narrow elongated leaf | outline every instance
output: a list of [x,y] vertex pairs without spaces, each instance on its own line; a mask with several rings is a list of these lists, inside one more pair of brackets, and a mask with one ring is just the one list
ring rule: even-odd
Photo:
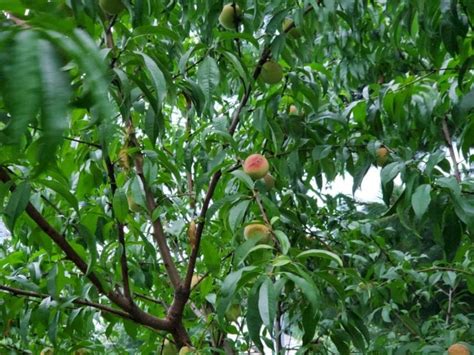
[[6,63],[0,69],[2,73],[2,79],[0,83],[5,104],[11,115],[11,119],[5,131],[3,140],[8,143],[17,143],[19,139],[26,131],[28,124],[34,121],[39,109],[41,97],[41,88],[39,67],[38,44],[38,36],[34,31],[30,30],[18,32],[15,38],[10,50],[9,56],[5,58]]
[[30,186],[28,182],[23,182],[18,185],[11,195],[10,199],[5,209],[6,223],[11,232],[13,233],[14,227],[16,221],[20,215],[24,211],[28,204],[30,196]]
[[288,238],[285,233],[279,230],[275,230],[274,233],[276,237],[279,242],[280,248],[281,248],[281,252],[285,255],[287,254],[291,246]]
[[267,277],[260,287],[259,294],[258,307],[260,316],[263,322],[270,332],[274,331],[273,330],[273,325],[275,317],[276,311],[276,304],[277,302],[275,290],[272,281]]
[[284,275],[289,279],[294,282],[297,287],[300,288],[302,292],[307,299],[308,300],[315,311],[317,310],[318,300],[318,295],[319,293],[315,286],[303,278],[291,273],[285,272]]
[[62,197],[77,211],[78,211],[78,202],[75,196],[70,191],[68,187],[54,180],[47,180],[41,179],[43,180],[38,181],[43,185],[52,190],[58,194]]
[[340,267],[344,266],[343,265],[342,259],[336,254],[332,252],[326,250],[316,249],[312,249],[303,252],[297,255],[297,259],[309,257],[320,257],[332,260],[337,262]]
[[430,191],[431,193],[431,185],[427,184],[424,184],[417,187],[411,198],[411,204],[415,213],[418,218],[421,218],[427,210],[431,200]]
[[167,92],[167,85],[166,80],[163,73],[160,68],[153,59],[144,53],[139,53],[142,57],[150,75],[154,88],[156,92],[157,102],[158,107],[154,107],[156,114],[160,111],[159,107],[160,107],[166,96]]
[[248,329],[250,337],[257,347],[262,353],[264,352],[263,345],[261,341],[260,332],[261,327],[263,323],[260,317],[259,308],[259,289],[260,283],[255,283],[249,293],[248,298],[247,310],[246,319]]
[[198,82],[202,89],[208,103],[210,102],[213,93],[220,80],[220,72],[216,62],[214,58],[207,56],[199,66],[197,73]]
[[114,213],[117,220],[123,223],[125,220],[128,214],[128,207],[129,209],[127,197],[125,191],[122,189],[117,189],[114,195],[112,204]]
[[232,231],[234,232],[236,228],[240,227],[241,224],[244,216],[250,203],[249,199],[244,201],[241,201],[230,209],[229,214],[229,225]]
[[222,297],[219,302],[217,308],[217,313],[220,320],[223,321],[225,313],[233,298],[237,289],[243,284],[239,284],[244,275],[250,273],[254,272],[257,268],[254,266],[247,266],[229,274],[225,279],[222,284],[221,289]]
[[385,185],[390,182],[404,169],[405,165],[403,162],[394,162],[389,164],[382,169],[381,176],[381,181],[383,185]]

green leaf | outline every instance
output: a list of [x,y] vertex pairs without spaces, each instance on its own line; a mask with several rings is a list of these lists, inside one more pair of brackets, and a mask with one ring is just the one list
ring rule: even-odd
[[299,287],[306,298],[310,303],[315,312],[318,308],[318,304],[319,302],[318,297],[319,293],[315,285],[309,282],[303,278],[288,272],[282,273],[290,280],[294,282],[297,287]]
[[113,199],[112,205],[115,217],[116,217],[119,222],[124,223],[128,215],[129,205],[128,207],[128,202],[126,194],[124,190],[120,188],[118,188],[115,192]]
[[29,124],[34,121],[39,110],[41,99],[41,87],[39,67],[38,38],[37,34],[32,30],[25,30],[17,33],[9,50],[9,54],[0,67],[1,73],[0,83],[2,91],[5,106],[11,115],[11,120],[6,127],[2,140],[9,144],[17,144],[20,138],[26,131]]
[[278,230],[273,231],[273,232],[279,243],[279,245],[281,249],[282,254],[285,255],[287,254],[291,246],[289,240],[287,236],[284,232],[279,230]]
[[38,154],[40,168],[49,163],[54,159],[57,146],[61,143],[63,133],[68,127],[68,107],[70,96],[69,78],[61,68],[63,65],[59,56],[56,50],[50,42],[41,39],[39,44],[40,56],[41,88],[41,123],[43,131]]
[[249,333],[250,337],[257,347],[263,354],[263,345],[261,341],[260,333],[260,329],[263,323],[260,317],[259,306],[259,291],[260,283],[255,283],[249,293],[247,303],[247,307],[246,320]]
[[64,185],[57,181],[53,180],[46,180],[42,179],[37,181],[44,186],[52,190],[58,194],[62,197],[77,211],[78,211],[78,202],[74,194],[71,193],[69,187]]
[[224,280],[221,287],[221,291],[222,297],[219,302],[217,308],[217,312],[218,316],[221,321],[224,319],[225,313],[233,298],[235,294],[237,289],[243,285],[239,283],[245,274],[253,274],[257,268],[256,266],[247,266],[229,274]]
[[246,87],[249,81],[249,76],[248,72],[246,68],[242,63],[239,57],[238,57],[231,52],[227,51],[223,51],[222,53],[226,58],[232,65],[239,75],[239,76],[243,81],[243,82]]
[[313,307],[309,306],[304,309],[302,316],[302,322],[304,331],[303,340],[302,338],[303,344],[304,345],[305,345],[309,343],[313,340],[317,325],[319,322],[319,317],[318,317],[316,312]]
[[197,77],[199,85],[200,85],[208,103],[211,101],[212,95],[214,91],[220,80],[220,72],[216,62],[213,57],[207,56],[200,64],[197,73]]
[[411,197],[411,204],[415,213],[418,218],[421,218],[427,210],[431,200],[430,191],[431,193],[431,185],[427,184],[424,184],[417,187],[417,188]]
[[260,316],[263,322],[270,332],[273,332],[273,325],[276,313],[277,299],[273,283],[269,278],[266,278],[262,284],[260,288],[259,293],[258,307]]
[[229,214],[229,225],[233,233],[236,229],[240,227],[246,212],[251,201],[247,200],[243,200],[245,201],[241,201],[230,209]]
[[336,261],[339,266],[343,268],[343,263],[341,258],[339,256],[332,252],[326,250],[316,249],[310,249],[312,250],[308,250],[301,253],[296,256],[297,259],[301,259],[309,257],[320,257],[335,261]]
[[26,182],[21,182],[16,188],[13,192],[4,211],[6,218],[6,223],[12,234],[13,234],[15,224],[18,218],[23,212],[26,208],[29,202],[30,196],[30,185]]
[[386,184],[390,182],[401,172],[402,172],[406,165],[402,162],[392,162],[383,168],[381,172],[381,181],[383,186],[388,185]]
[[253,190],[254,186],[254,182],[246,173],[241,170],[236,170],[230,173],[242,182],[251,190]]
[[163,73],[160,68],[151,57],[144,53],[138,52],[139,55],[141,55],[151,77],[154,88],[156,93],[157,101],[157,107],[154,107],[155,113],[158,114],[160,110],[161,105],[163,102],[167,94],[167,85],[166,80]]

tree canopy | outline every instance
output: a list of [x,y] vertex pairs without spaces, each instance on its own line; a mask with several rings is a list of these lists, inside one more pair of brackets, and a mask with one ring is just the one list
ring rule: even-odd
[[[388,354],[443,353],[456,342],[467,350],[474,342],[474,2],[467,0],[309,0],[291,1],[141,0],[0,0],[0,210],[10,234],[0,239],[0,353],[110,353],[175,354],[189,350],[200,354],[265,352],[311,354]],[[353,197],[370,170],[380,175],[381,197],[375,202]],[[352,183],[352,195],[332,192],[327,188],[342,176]]]

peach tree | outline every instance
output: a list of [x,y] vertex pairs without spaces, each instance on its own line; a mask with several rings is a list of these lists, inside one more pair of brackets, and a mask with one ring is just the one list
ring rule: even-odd
[[[474,6],[471,0],[303,0],[296,1],[138,0],[0,0],[0,209],[7,231],[0,240],[0,347],[2,353],[138,353],[142,354],[213,353],[371,353],[375,354],[442,353],[453,344],[466,349],[474,343]],[[366,200],[364,195],[380,191],[379,198]]]

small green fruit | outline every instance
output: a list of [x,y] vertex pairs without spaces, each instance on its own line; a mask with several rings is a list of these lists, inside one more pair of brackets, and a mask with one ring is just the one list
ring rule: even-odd
[[190,353],[192,351],[191,348],[187,347],[189,346],[185,346],[181,348],[178,355],[184,355]]
[[120,13],[125,7],[122,2],[121,0],[99,0],[99,5],[103,11],[111,15],[116,15]]
[[139,212],[141,211],[141,207],[136,203],[132,196],[132,195],[128,194],[127,197],[128,204],[130,211],[135,212]]
[[239,304],[234,304],[229,307],[229,308],[225,313],[225,315],[226,319],[230,322],[234,322],[238,319],[241,314],[241,309]]
[[259,154],[252,154],[246,158],[243,164],[243,168],[244,172],[250,176],[253,180],[259,179],[263,177],[268,173],[269,169],[269,164],[267,160],[263,155]]
[[283,32],[286,32],[293,38],[296,39],[300,37],[301,37],[302,34],[299,28],[294,27],[287,32],[289,27],[292,26],[293,22],[293,20],[289,18],[285,18],[283,22],[282,27]]
[[265,185],[268,191],[274,188],[275,184],[275,179],[271,174],[267,173],[263,178]]
[[241,17],[241,12],[240,8],[236,3],[234,11],[234,6],[230,3],[224,6],[218,19],[219,19],[220,24],[225,28],[231,30],[235,30],[237,27],[240,21]]
[[263,64],[262,69],[260,75],[263,82],[269,84],[275,84],[281,81],[283,77],[283,71],[280,65],[277,63],[271,60],[270,60]]
[[192,276],[191,285],[191,289],[192,289],[198,285],[202,279],[202,276],[197,274],[195,274]]
[[271,240],[271,229],[265,225],[264,224],[256,223],[255,223],[247,225],[244,229],[244,237],[247,239],[254,239],[252,238],[259,239],[259,243],[265,244],[269,243]]
[[164,342],[161,354],[164,355],[175,355],[179,352],[178,351],[176,347],[175,344],[171,343],[167,338]]

